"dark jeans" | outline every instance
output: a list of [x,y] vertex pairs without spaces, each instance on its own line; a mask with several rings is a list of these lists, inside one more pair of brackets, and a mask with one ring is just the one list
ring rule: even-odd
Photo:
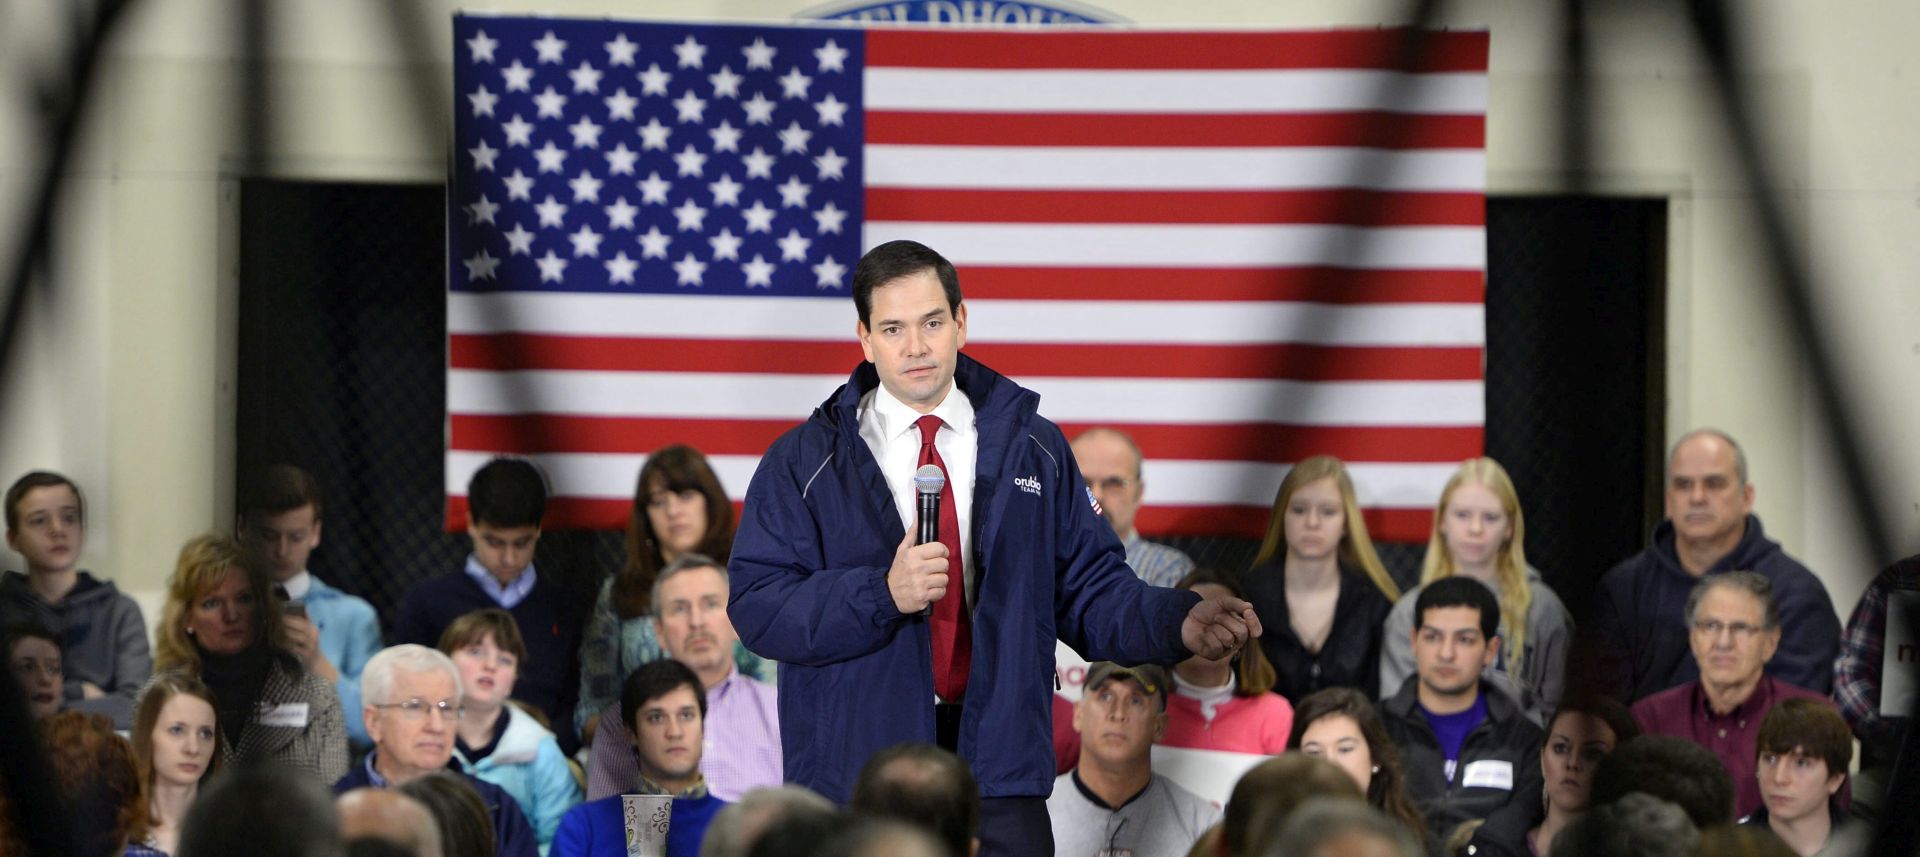
[[981,815],[979,837],[981,843],[979,857],[1054,857],[1054,847],[1050,821],[1044,797],[1010,797],[1006,798],[986,798],[981,801]]

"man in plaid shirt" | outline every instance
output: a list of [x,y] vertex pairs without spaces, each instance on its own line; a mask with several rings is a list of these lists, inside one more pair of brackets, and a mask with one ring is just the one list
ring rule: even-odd
[[1920,554],[1901,560],[1881,571],[1867,587],[1846,626],[1840,653],[1835,662],[1834,697],[1846,719],[1862,742],[1863,765],[1891,759],[1900,726],[1906,718],[1885,718],[1880,713],[1884,643],[1889,605],[1893,595],[1904,592],[1920,592]]

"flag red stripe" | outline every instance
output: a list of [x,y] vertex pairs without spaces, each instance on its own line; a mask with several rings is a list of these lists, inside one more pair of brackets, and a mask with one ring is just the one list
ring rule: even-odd
[[1483,115],[1416,114],[1357,112],[1250,114],[1100,114],[972,113],[875,110],[865,113],[865,143],[909,145],[1160,147],[1357,147],[1385,149],[1480,149],[1485,146]]
[[1487,69],[1489,37],[1486,31],[1422,32],[1421,44],[1415,46],[1407,37],[1417,32],[1403,28],[1254,33],[1236,32],[1071,32],[931,30],[873,30],[866,33],[866,65],[884,67],[1042,69],[1376,69],[1394,67],[1403,47],[1417,47],[1420,61],[1412,70],[1420,72],[1483,72]]
[[[1136,514],[1136,527],[1150,538],[1174,536],[1235,536],[1251,539],[1263,539],[1271,511],[1269,507],[1237,506],[1162,506],[1149,503]],[[1372,539],[1382,542],[1421,543],[1428,541],[1432,524],[1431,509],[1369,508],[1361,511]]]
[[864,201],[868,221],[1069,223],[1342,224],[1373,227],[1410,226],[1485,226],[1484,194],[1472,193],[1369,192],[1356,190],[1266,191],[1102,191],[978,190],[868,187]]
[[1480,270],[1385,270],[1321,267],[1275,268],[1176,268],[1006,267],[967,265],[961,271],[963,291],[967,299],[1091,300],[1145,301],[1164,300],[1257,301],[1292,301],[1346,305],[1380,303],[1481,303],[1485,296],[1484,276]]

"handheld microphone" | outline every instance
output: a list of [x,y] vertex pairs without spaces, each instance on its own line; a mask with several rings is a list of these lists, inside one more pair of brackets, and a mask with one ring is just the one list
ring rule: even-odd
[[918,504],[916,544],[926,544],[940,541],[939,527],[940,513],[940,495],[945,486],[946,479],[940,468],[933,464],[919,466],[912,479],[918,495]]

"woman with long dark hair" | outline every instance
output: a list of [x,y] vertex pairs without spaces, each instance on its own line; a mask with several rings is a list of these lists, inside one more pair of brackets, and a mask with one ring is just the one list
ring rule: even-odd
[[170,855],[176,851],[181,826],[204,781],[219,768],[221,758],[215,700],[210,690],[197,678],[181,671],[158,673],[140,696],[135,708],[131,741],[139,777],[145,788],[148,810],[143,828],[134,830],[133,840],[157,852]]
[[1335,687],[1316,692],[1297,702],[1287,748],[1332,761],[1350,775],[1373,807],[1402,825],[1417,841],[1428,842],[1430,838],[1425,821],[1405,793],[1405,777],[1398,752],[1370,700],[1351,687]]
[[1492,813],[1468,842],[1477,857],[1541,857],[1548,854],[1557,835],[1585,814],[1597,764],[1619,744],[1641,734],[1637,723],[1623,704],[1604,697],[1570,695],[1548,721],[1548,737],[1539,757],[1545,784],[1542,795],[1515,795],[1508,805]]

